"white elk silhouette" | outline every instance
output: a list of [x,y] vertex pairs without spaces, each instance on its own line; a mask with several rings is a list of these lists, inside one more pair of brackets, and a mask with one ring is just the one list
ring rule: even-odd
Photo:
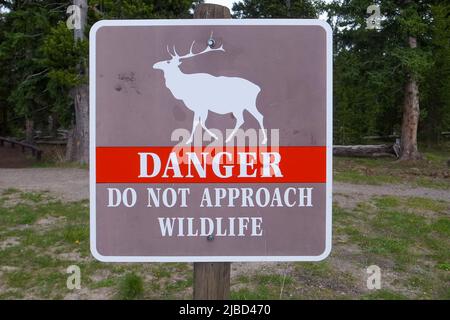
[[172,54],[167,46],[167,50],[171,57],[171,59],[158,62],[153,65],[153,69],[158,69],[163,71],[166,85],[176,99],[183,101],[187,108],[194,112],[192,130],[189,138],[187,144],[191,143],[196,127],[200,124],[213,138],[217,139],[217,136],[207,128],[205,124],[209,111],[221,114],[233,113],[236,120],[235,128],[227,138],[225,142],[229,142],[239,128],[244,123],[243,112],[246,110],[253,115],[258,122],[263,132],[263,137],[262,144],[267,143],[267,138],[263,123],[263,115],[257,110],[256,103],[257,96],[261,90],[259,86],[245,79],[236,77],[215,76],[205,73],[201,73],[187,74],[182,72],[179,67],[184,59],[194,57],[208,52],[217,51],[225,51],[222,44],[219,48],[212,48],[208,46],[205,50],[197,53],[192,52],[195,41],[191,44],[189,53],[182,56],[178,55],[174,45]]

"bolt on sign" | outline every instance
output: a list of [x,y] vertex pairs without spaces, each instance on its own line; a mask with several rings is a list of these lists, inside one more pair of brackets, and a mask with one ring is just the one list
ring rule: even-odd
[[332,79],[332,47],[330,26],[319,20],[158,20],[102,21],[95,24],[90,33],[90,135],[91,251],[98,260],[111,262],[192,261],[315,261],[326,258],[331,249]]

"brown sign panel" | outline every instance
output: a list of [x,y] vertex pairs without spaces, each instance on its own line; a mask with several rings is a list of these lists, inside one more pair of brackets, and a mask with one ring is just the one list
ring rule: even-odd
[[91,252],[100,261],[315,261],[325,258],[331,250],[332,68],[331,30],[327,24],[319,20],[138,20],[134,21],[101,21],[93,26],[90,35],[90,119],[91,157],[90,180],[91,206]]

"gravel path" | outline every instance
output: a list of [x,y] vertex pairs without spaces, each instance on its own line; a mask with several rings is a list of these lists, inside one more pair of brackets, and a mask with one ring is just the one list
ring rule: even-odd
[[441,200],[450,201],[450,190],[437,189],[417,187],[412,187],[406,184],[397,184],[375,185],[367,185],[336,182],[334,185],[334,193],[338,194],[367,196],[388,195],[406,197],[420,197],[429,198],[437,200]]
[[450,202],[450,191],[448,190],[437,189],[417,187],[412,187],[406,184],[396,184],[374,185],[352,184],[348,183],[336,182],[334,184],[333,197],[333,201],[343,208],[352,209],[357,206],[361,202],[367,200],[374,196],[389,196],[412,197],[416,197],[429,198],[435,200],[442,200]]
[[10,169],[0,168],[0,192],[5,189],[10,188],[14,188],[26,191],[48,191],[65,201],[77,201],[89,198],[89,175],[88,170],[84,169],[68,168],[32,168]]
[[[0,168],[0,192],[5,189],[10,188],[15,188],[27,191],[49,191],[62,199],[66,201],[75,201],[89,198],[89,186],[88,170],[84,169],[64,168],[38,168],[6,169]],[[344,206],[352,206],[352,202],[356,201],[360,201],[373,196],[382,195],[390,195],[410,197],[424,197],[433,199],[450,201],[450,191],[437,189],[425,188],[413,188],[407,185],[360,185],[338,182],[334,182],[334,200]]]

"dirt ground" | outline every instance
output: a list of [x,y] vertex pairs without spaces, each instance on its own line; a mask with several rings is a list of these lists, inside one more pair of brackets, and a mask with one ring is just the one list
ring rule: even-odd
[[30,151],[22,152],[20,145],[13,148],[7,146],[5,147],[0,147],[0,168],[23,168],[31,166],[36,160],[32,156]]
[[[89,198],[89,173],[87,169],[65,168],[32,168],[10,169],[0,168],[0,191],[10,188],[14,188],[24,191],[48,191],[64,201],[77,201]],[[348,207],[352,207],[354,202],[366,198],[374,196],[394,195],[408,197],[422,197],[437,200],[450,200],[450,192],[446,190],[418,187],[412,187],[408,185],[396,184],[374,185],[367,185],[338,182],[334,182],[333,187],[334,201],[344,208]]]

